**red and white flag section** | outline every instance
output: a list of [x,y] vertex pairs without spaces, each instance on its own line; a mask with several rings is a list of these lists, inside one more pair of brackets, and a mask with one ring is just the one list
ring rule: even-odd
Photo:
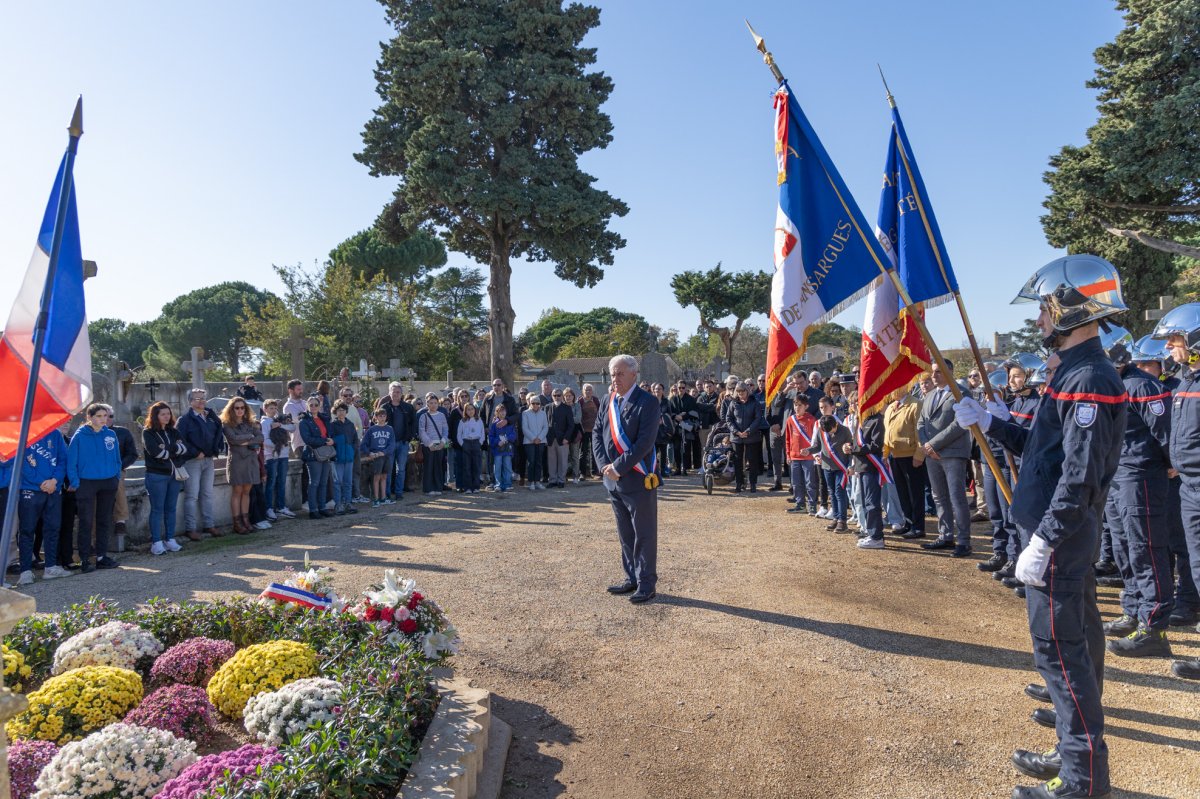
[[886,405],[888,395],[898,389],[905,389],[923,372],[930,368],[930,357],[916,325],[902,305],[897,291],[890,278],[884,277],[872,287],[867,297],[865,321],[863,326],[860,371],[859,415],[862,419]]
[[[91,360],[83,291],[83,267],[73,180],[68,199],[59,256],[48,307],[48,325],[43,339],[42,357],[28,435],[28,442],[36,441],[80,411],[91,399]],[[47,206],[35,249],[0,342],[0,459],[9,459],[16,453],[24,401],[34,352],[33,337],[48,274],[60,194],[66,177],[67,159],[65,155]]]

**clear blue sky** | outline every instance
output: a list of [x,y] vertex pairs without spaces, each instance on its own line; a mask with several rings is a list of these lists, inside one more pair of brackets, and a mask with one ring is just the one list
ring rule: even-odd
[[[870,222],[875,218],[890,118],[875,64],[881,62],[902,112],[980,341],[1021,324],[1024,309],[1007,304],[1029,272],[1059,254],[1047,245],[1039,224],[1046,159],[1065,143],[1081,143],[1095,116],[1092,51],[1121,29],[1117,11],[1093,0],[1008,2],[836,3],[601,0],[601,25],[588,39],[617,87],[605,108],[615,125],[613,145],[585,156],[584,167],[632,208],[615,226],[629,242],[597,288],[584,291],[557,280],[546,265],[517,265],[512,286],[519,331],[551,304],[575,311],[609,304],[688,334],[697,326],[695,310],[678,308],[668,288],[672,273],[711,267],[770,269],[776,194],[771,136],[773,83],[743,25],[745,15],[763,35]],[[100,277],[87,283],[89,318],[153,319],[165,302],[188,290],[235,278],[278,291],[272,264],[312,263],[349,235],[369,225],[392,193],[393,178],[373,179],[352,157],[376,102],[373,68],[382,41],[391,35],[379,4],[366,0],[330,2],[89,3],[45,0],[5,4],[0,17],[0,183],[0,313],[7,312],[32,249],[76,94],[84,94],[86,130],[76,168],[84,256],[100,263]],[[930,311],[931,329],[944,346],[958,346],[964,338],[952,305]],[[862,325],[861,302],[837,321]],[[463,255],[451,254],[450,265],[470,265]]]

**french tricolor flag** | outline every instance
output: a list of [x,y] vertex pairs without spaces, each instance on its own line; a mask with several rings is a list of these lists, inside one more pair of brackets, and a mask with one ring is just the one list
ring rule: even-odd
[[42,345],[42,358],[37,376],[38,384],[31,413],[28,441],[36,441],[83,409],[91,398],[91,358],[84,299],[84,275],[74,185],[68,173],[69,157],[64,155],[43,219],[35,250],[0,341],[0,459],[11,459],[16,452],[22,418],[24,396],[29,380],[34,351],[33,339],[49,271],[57,214],[64,185],[70,185],[57,266],[48,297],[48,322]]

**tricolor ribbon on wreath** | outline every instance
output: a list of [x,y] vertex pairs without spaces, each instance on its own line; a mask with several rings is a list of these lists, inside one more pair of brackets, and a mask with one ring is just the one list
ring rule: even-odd
[[[617,451],[622,455],[631,450],[633,445],[625,431],[616,406],[618,395],[614,392],[608,408],[609,420],[609,429],[612,442]],[[654,490],[659,486],[660,482],[657,472],[656,450],[652,448],[647,459],[635,464],[633,470],[644,476],[644,485],[647,490]]]
[[327,610],[332,608],[332,600],[328,597],[308,592],[301,589],[274,582],[261,592],[260,598],[272,600],[283,603],[290,603],[311,609]]
[[[866,458],[874,465],[879,475],[879,481],[881,486],[895,482],[890,468],[885,461],[878,456],[864,453]],[[856,440],[860,449],[865,449],[865,444],[860,427],[856,431]]]
[[824,449],[828,452],[839,470],[842,472],[841,487],[846,488],[848,484],[850,476],[848,468],[837,453],[829,439],[826,432],[822,429],[821,436],[824,445]]

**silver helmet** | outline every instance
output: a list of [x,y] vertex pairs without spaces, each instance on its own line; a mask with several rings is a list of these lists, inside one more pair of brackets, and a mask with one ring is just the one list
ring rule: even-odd
[[1137,341],[1134,346],[1132,359],[1134,363],[1158,363],[1165,374],[1172,374],[1179,366],[1171,356],[1165,340],[1154,339],[1152,335],[1146,335]]
[[1123,327],[1113,324],[1109,324],[1106,329],[1101,329],[1100,338],[1102,348],[1114,365],[1120,367],[1130,363],[1133,358],[1134,340],[1128,330]]
[[1033,387],[1044,386],[1047,382],[1048,373],[1046,364],[1043,365],[1034,370],[1027,379],[1027,385]]
[[1119,273],[1111,263],[1094,255],[1070,255],[1055,260],[1044,266],[1031,277],[1012,302],[1016,304],[1026,302],[1037,302],[1047,310],[1055,332],[1065,333],[1090,322],[1097,321],[1128,310],[1122,298]]
[[1173,335],[1179,335],[1185,338],[1187,348],[1194,351],[1200,351],[1200,303],[1189,303],[1174,308],[1167,312],[1157,324],[1150,335],[1153,339],[1165,341]]

